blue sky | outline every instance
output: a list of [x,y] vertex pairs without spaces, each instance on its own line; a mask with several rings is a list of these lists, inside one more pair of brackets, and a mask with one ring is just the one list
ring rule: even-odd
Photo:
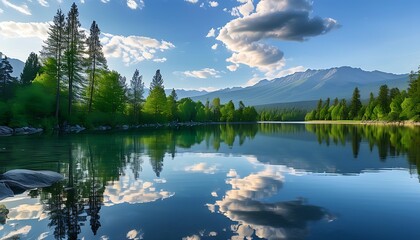
[[[155,70],[160,68],[167,88],[202,89],[210,90],[236,86],[249,86],[263,79],[270,79],[306,69],[322,69],[346,65],[367,70],[378,70],[396,73],[407,73],[416,69],[420,62],[420,13],[420,1],[412,0],[384,0],[380,1],[352,0],[345,1],[329,0],[139,0],[77,0],[82,26],[88,30],[93,20],[96,20],[103,34],[101,39],[110,68],[119,72],[130,79],[135,69],[139,69],[148,87]],[[67,13],[73,1],[41,0],[0,0],[0,51],[11,57],[25,60],[31,51],[40,52],[49,23],[59,7]]]

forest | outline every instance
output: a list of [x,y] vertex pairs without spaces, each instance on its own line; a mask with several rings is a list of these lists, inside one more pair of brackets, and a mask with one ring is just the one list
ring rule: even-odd
[[360,92],[357,86],[354,90],[349,104],[345,99],[341,99],[335,98],[333,102],[328,97],[324,102],[321,98],[318,102],[317,107],[305,115],[305,121],[318,120],[352,120],[375,121],[404,121],[409,120],[418,122],[420,119],[420,68],[417,72],[413,72],[410,74],[408,91],[395,88],[389,89],[387,84],[380,86],[377,97],[371,92],[369,100],[366,104],[362,104],[360,97]]
[[109,69],[103,53],[100,38],[100,30],[97,23],[93,20],[88,34],[82,30],[77,5],[73,3],[67,17],[59,8],[50,25],[47,39],[44,43],[39,56],[34,52],[29,55],[19,79],[11,76],[13,69],[7,57],[0,54],[0,125],[6,125],[12,127],[31,126],[49,129],[60,126],[79,124],[89,128],[102,125],[114,126],[126,124],[133,125],[145,123],[196,122],[251,122],[257,120],[258,114],[254,107],[246,106],[240,101],[237,108],[232,101],[222,105],[219,98],[203,103],[199,101],[195,102],[188,98],[178,100],[175,89],[168,97],[165,93],[163,77],[158,69],[155,74],[150,85],[150,94],[145,98],[143,77],[137,69],[130,80],[115,71]]

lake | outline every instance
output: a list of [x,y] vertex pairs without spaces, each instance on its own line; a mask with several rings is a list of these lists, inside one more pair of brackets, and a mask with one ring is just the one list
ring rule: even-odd
[[418,171],[420,167],[420,128],[379,126],[288,124],[211,125],[170,129],[144,129],[122,132],[85,133],[62,136],[24,136],[0,138],[0,173],[15,169],[48,170],[61,173],[66,179],[49,187],[28,191],[0,201],[0,239],[185,239],[420,239],[420,188]]

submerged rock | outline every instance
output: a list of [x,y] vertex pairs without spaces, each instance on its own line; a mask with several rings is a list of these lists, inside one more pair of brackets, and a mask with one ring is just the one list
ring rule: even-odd
[[5,198],[14,196],[16,194],[21,193],[27,190],[42,187],[47,187],[63,179],[62,175],[58,173],[50,171],[37,171],[21,169],[15,169],[17,170],[12,170],[0,175],[0,200]]

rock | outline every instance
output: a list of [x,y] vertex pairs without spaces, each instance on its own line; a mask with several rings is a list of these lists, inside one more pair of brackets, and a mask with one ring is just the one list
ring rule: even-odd
[[64,131],[70,133],[78,133],[86,129],[82,126],[78,125],[72,126],[68,125],[68,127],[67,125]]
[[100,131],[105,131],[113,129],[109,126],[100,126],[94,129]]
[[13,129],[6,126],[0,126],[0,136],[9,136],[13,135]]
[[24,127],[23,127],[21,128],[15,128],[14,130],[14,134],[17,135],[29,135],[43,132],[43,129],[41,128]]

